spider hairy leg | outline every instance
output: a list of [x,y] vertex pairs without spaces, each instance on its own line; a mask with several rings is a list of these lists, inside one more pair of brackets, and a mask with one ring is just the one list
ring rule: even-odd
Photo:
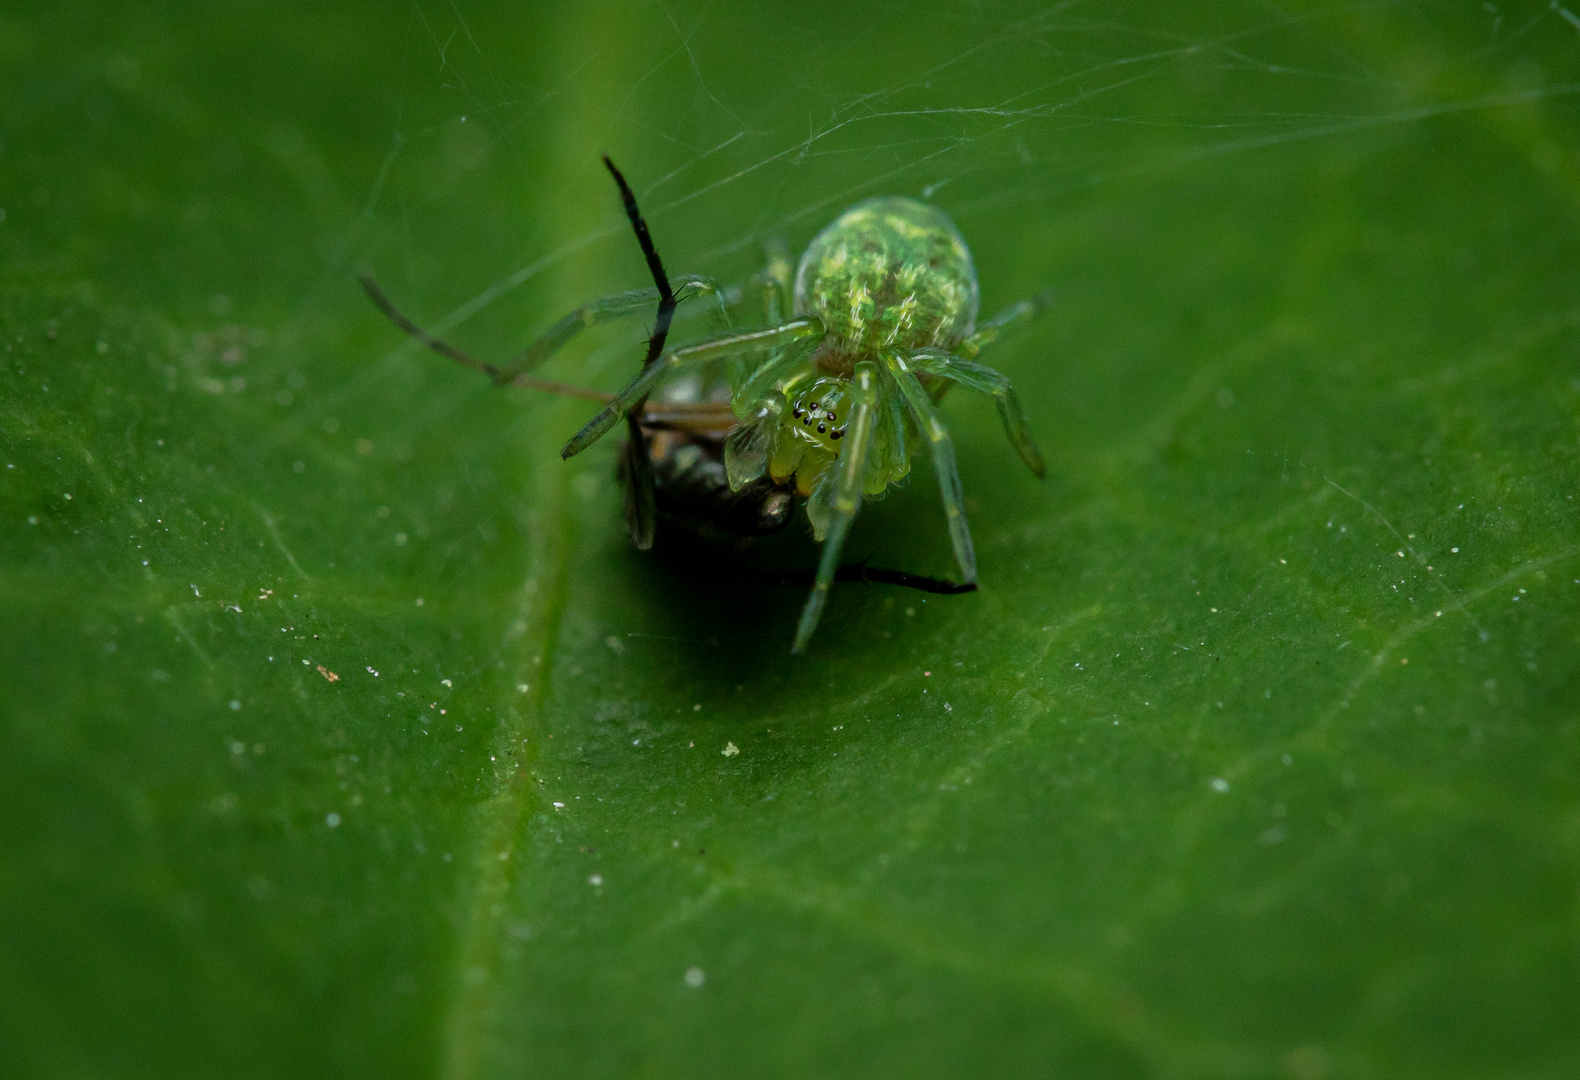
[[964,507],[964,499],[951,438],[936,405],[901,356],[887,353],[885,361],[918,426],[929,443],[955,557],[967,585],[977,581],[977,571],[974,550]]
[[778,348],[823,334],[822,322],[813,316],[793,320],[777,327],[729,336],[672,350],[648,366],[599,413],[569,440],[560,454],[567,459],[584,450],[601,437],[650,393],[665,375],[681,369],[744,354]]
[[869,360],[856,364],[850,383],[851,414],[843,447],[833,475],[824,482],[833,485],[828,501],[828,524],[816,581],[803,609],[791,651],[797,654],[804,652],[819,622],[832,583],[839,569],[839,561],[847,534],[860,508],[868,447],[873,429],[879,379],[877,366]]
[[1046,466],[1041,454],[1027,427],[1018,397],[1007,376],[981,363],[942,353],[925,351],[912,354],[907,360],[913,370],[942,378],[992,396],[998,408],[1007,436],[1030,471],[1039,478],[1045,476]]
[[1027,326],[1052,305],[1054,298],[1054,289],[1044,289],[1031,299],[1023,300],[1011,305],[977,327],[976,331],[961,341],[955,348],[956,353],[966,360],[974,360],[980,352],[995,342],[1002,334]]

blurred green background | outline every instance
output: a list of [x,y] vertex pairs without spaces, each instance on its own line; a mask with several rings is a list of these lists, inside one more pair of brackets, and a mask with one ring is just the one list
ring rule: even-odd
[[[21,1077],[1574,1077],[1580,1061],[1580,15],[1558,3],[727,4],[718,1],[95,4],[75,0],[0,11],[0,1074]],[[566,465],[556,454],[589,407],[508,390],[406,344],[355,286],[364,261],[407,310],[481,355],[499,358],[578,301],[647,281],[598,155],[607,151],[633,180],[670,270],[742,280],[771,234],[800,247],[844,206],[876,192],[925,196],[953,215],[975,251],[987,312],[1051,285],[1056,308],[989,357],[1016,381],[1051,467],[1041,484],[1020,469],[987,402],[959,393],[947,401],[981,560],[982,592],[946,599],[857,584],[838,589],[809,657],[787,655],[802,591],[751,584],[704,556],[629,550],[612,477],[614,439]],[[950,569],[943,518],[927,468],[858,522],[851,555],[928,574]],[[638,360],[638,326],[584,342],[548,372],[612,389]]]

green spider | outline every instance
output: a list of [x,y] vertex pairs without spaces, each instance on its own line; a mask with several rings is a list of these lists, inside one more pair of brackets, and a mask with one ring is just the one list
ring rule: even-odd
[[[608,403],[562,449],[562,459],[579,454],[624,420],[629,436],[621,460],[630,529],[639,546],[651,545],[653,518],[665,508],[664,470],[656,494],[650,444],[655,434],[669,439],[665,453],[680,445],[716,448],[721,438],[728,490],[717,497],[801,497],[822,550],[815,582],[799,620],[791,652],[804,652],[821,618],[845,541],[864,497],[878,497],[909,474],[912,453],[925,441],[938,479],[955,557],[967,588],[975,587],[977,571],[954,451],[937,403],[954,383],[993,395],[1009,439],[1028,468],[1040,478],[1046,470],[1009,379],[975,358],[1007,330],[1029,322],[1049,304],[1049,293],[1014,304],[978,327],[978,282],[968,247],[950,219],[934,206],[906,197],[876,197],[852,206],[815,237],[801,258],[792,283],[788,255],[782,244],[769,244],[767,266],[750,281],[761,293],[766,326],[665,350],[664,345],[677,304],[711,294],[729,323],[730,298],[705,277],[685,276],[673,291],[629,187],[607,157],[656,285],[591,302],[559,320],[513,361],[500,367],[474,360],[422,331],[395,311],[368,277],[363,280],[375,302],[404,329],[443,354],[489,374],[496,382],[602,399]],[[659,301],[657,322],[642,372],[614,397],[532,378],[528,373],[585,328],[646,310]],[[682,371],[711,376],[728,387],[728,402],[703,399],[664,381]]]

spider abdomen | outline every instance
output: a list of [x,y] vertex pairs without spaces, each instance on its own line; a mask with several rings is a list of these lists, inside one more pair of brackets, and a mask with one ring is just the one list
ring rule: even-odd
[[855,363],[885,350],[948,349],[973,331],[978,308],[978,285],[970,253],[958,230],[940,209],[907,197],[878,197],[855,205],[816,236],[800,260],[795,283],[795,313],[820,317],[827,333],[817,352],[818,367],[830,374],[848,377]]

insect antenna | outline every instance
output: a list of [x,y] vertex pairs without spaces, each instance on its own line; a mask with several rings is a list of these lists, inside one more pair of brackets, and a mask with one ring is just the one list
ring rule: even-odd
[[634,193],[620,171],[608,156],[601,159],[619,187],[625,212],[634,230],[660,299],[655,325],[644,363],[644,368],[655,362],[662,353],[677,305],[676,299],[646,222],[639,209]]
[[[637,549],[651,549],[656,532],[657,514],[652,465],[646,436],[638,419],[647,401],[644,397],[626,415],[628,438],[622,453],[620,472],[625,485],[625,514],[630,535]],[[607,154],[601,158],[619,188],[625,212],[632,226],[659,295],[658,313],[643,365],[644,370],[661,357],[677,302],[661,260],[631,187]]]

